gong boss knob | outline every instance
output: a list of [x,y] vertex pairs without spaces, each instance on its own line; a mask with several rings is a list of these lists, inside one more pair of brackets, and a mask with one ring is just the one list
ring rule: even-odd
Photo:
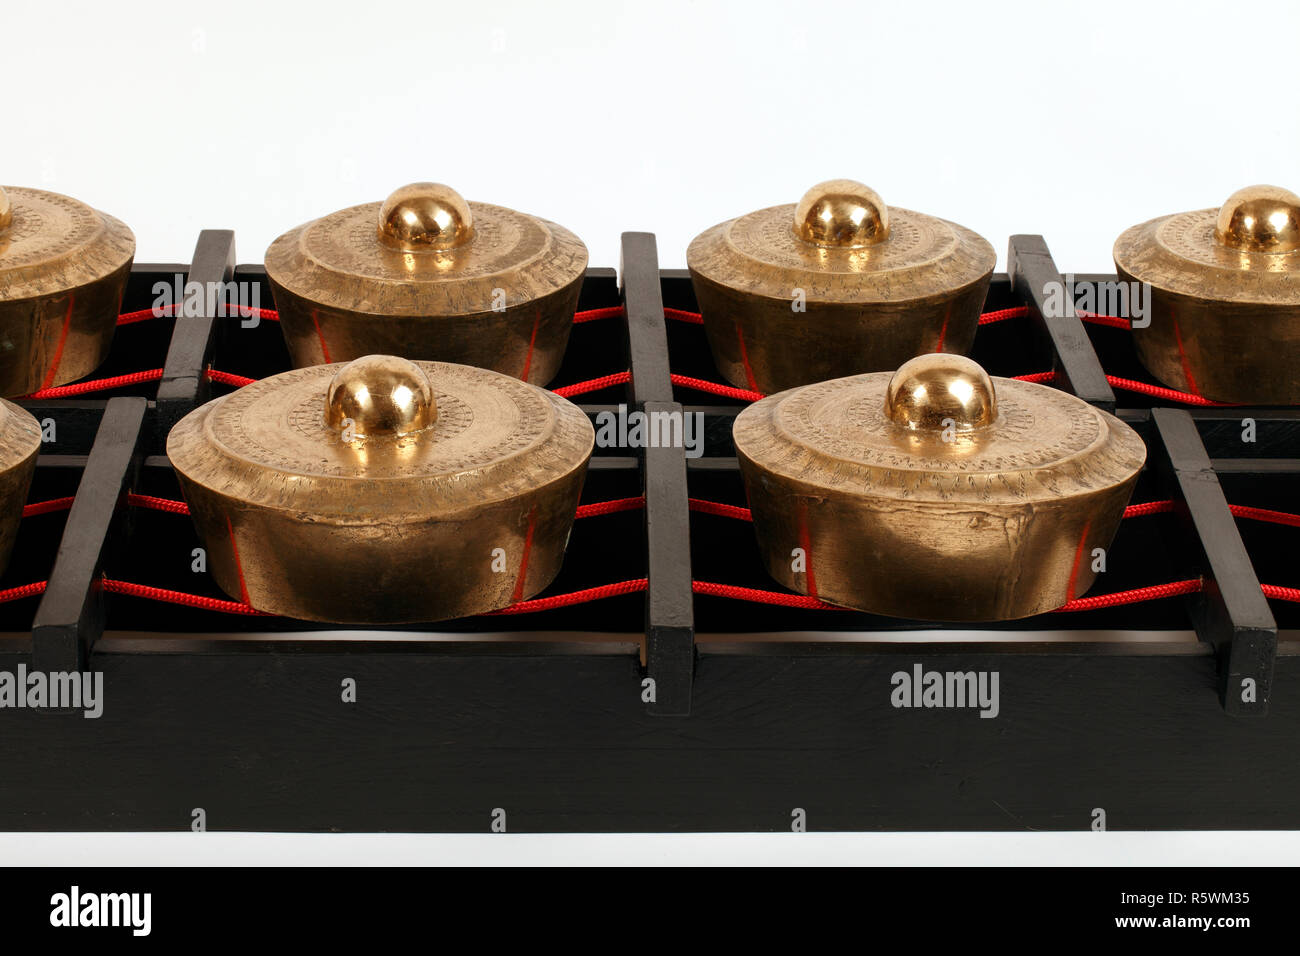
[[474,234],[472,209],[460,194],[448,186],[427,181],[402,186],[389,195],[380,208],[378,234],[382,243],[411,252],[441,251],[464,245],[472,239]]
[[970,432],[993,424],[997,417],[996,395],[990,377],[979,364],[966,357],[941,353],[935,353],[917,357],[905,363],[892,376],[886,388],[885,405],[888,416],[896,424],[913,431],[940,431],[952,428],[960,432]]
[[807,191],[796,206],[794,216],[794,231],[799,240],[823,247],[862,248],[881,242],[889,237],[889,212],[881,197],[871,188],[851,179],[835,179],[818,184]]
[[423,431],[436,422],[437,410],[433,391],[428,375],[419,365],[407,359],[385,355],[372,355],[349,362],[336,372],[327,389],[326,423],[334,429],[344,430],[350,423],[357,438],[376,437],[400,437]]
[[1215,227],[1215,238],[1224,245],[1253,252],[1284,253],[1300,249],[1300,196],[1284,188],[1266,185],[1256,185],[1243,188],[1232,194],[1220,208]]

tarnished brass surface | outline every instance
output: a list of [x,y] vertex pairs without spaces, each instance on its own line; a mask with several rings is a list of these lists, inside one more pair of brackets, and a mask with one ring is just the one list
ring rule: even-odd
[[1128,229],[1115,243],[1114,256],[1120,280],[1150,284],[1150,326],[1132,329],[1137,355],[1150,373],[1167,385],[1217,401],[1247,404],[1300,404],[1300,196],[1274,186],[1251,186],[1234,193],[1222,207],[1162,217]]
[[4,573],[8,565],[35,469],[41,443],[41,429],[36,419],[24,409],[8,401],[0,400],[0,574]]
[[209,403],[186,416],[172,431],[166,444],[219,586],[259,609],[296,618],[348,624],[432,621],[483,613],[532,596],[549,584],[559,570],[595,437],[584,413],[563,398],[499,373],[449,363],[412,362],[393,356],[367,356],[348,364],[310,367],[272,376]]
[[122,222],[68,197],[35,189],[0,187],[0,344],[0,396],[19,396],[82,378],[99,366],[107,356],[134,253],[134,236]]
[[734,385],[768,393],[803,384],[863,372],[891,370],[915,355],[936,351],[964,353],[971,347],[996,255],[989,243],[968,229],[937,218],[886,205],[874,191],[856,181],[831,180],[811,188],[798,204],[767,208],[715,226],[693,240],[686,256],[712,351],[721,374]]
[[297,367],[349,360],[368,354],[392,354],[412,359],[447,361],[495,370],[541,386],[552,378],[562,362],[587,261],[587,249],[575,235],[554,223],[501,207],[466,201],[449,186],[418,182],[398,189],[384,202],[351,207],[299,227],[279,237],[266,252],[266,267],[292,360]]
[[1094,549],[1109,547],[1146,456],[1141,438],[1120,420],[1064,392],[1036,384],[987,376],[978,364],[961,356],[933,354],[912,359],[894,373],[873,373],[817,383],[772,395],[743,410],[734,424],[734,442],[768,573],[788,588],[837,604],[891,617],[954,622],[1010,620],[1051,610],[1084,593],[1094,581]]

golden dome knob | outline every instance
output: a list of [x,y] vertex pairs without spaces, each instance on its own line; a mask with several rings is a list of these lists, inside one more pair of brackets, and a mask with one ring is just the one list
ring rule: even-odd
[[997,418],[996,397],[991,379],[979,364],[966,357],[947,353],[931,353],[914,358],[905,363],[894,373],[886,389],[886,413],[894,423],[910,430],[945,430],[952,428],[959,432],[967,432],[992,424]]
[[450,249],[468,242],[473,236],[473,217],[469,205],[455,190],[442,184],[423,182],[406,185],[393,192],[381,206],[378,233],[382,242],[406,251],[433,251]]
[[818,184],[807,191],[797,205],[794,214],[794,233],[800,240],[821,246],[844,248],[861,248],[884,241],[889,235],[889,211],[876,191],[854,180],[835,179]]
[[428,377],[420,366],[404,358],[385,355],[370,355],[354,360],[336,371],[328,387],[326,402],[326,424],[341,432],[351,428],[355,437],[402,436],[420,431],[433,424],[437,416],[434,394]]
[[0,187],[0,232],[3,232],[9,228],[12,223],[13,216],[11,203],[7,194],[3,187]]
[[1216,221],[1215,236],[1220,243],[1233,248],[1254,252],[1283,253],[1300,249],[1300,196],[1278,186],[1256,185],[1237,190],[1221,207]]

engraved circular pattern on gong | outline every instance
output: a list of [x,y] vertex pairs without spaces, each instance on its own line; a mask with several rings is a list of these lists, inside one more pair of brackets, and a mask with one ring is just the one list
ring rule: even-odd
[[854,249],[826,248],[802,241],[795,235],[792,224],[795,206],[787,205],[761,210],[738,218],[727,228],[727,239],[739,253],[757,262],[781,268],[833,273],[858,273],[901,270],[927,265],[952,255],[958,242],[955,232],[947,223],[929,216],[897,208],[890,208],[890,232],[887,239],[875,245]]
[[1156,226],[1155,240],[1176,256],[1187,261],[1231,270],[1266,269],[1288,269],[1300,271],[1300,252],[1282,253],[1270,253],[1230,248],[1219,242],[1215,236],[1218,209],[1211,209],[1172,215]]
[[[407,445],[416,440],[446,441],[464,431],[474,421],[473,413],[469,406],[454,395],[435,388],[434,392],[437,414],[434,424],[426,430],[403,440]],[[327,424],[325,417],[326,400],[324,394],[312,394],[304,397],[300,404],[289,412],[288,425],[310,442],[323,444],[338,443],[341,432]],[[362,435],[367,447],[374,449],[385,443],[391,443],[391,439],[374,437],[367,439]]]
[[502,207],[470,202],[475,233],[465,246],[448,250],[409,253],[386,246],[376,235],[382,203],[369,203],[330,214],[305,226],[300,240],[303,253],[329,271],[364,279],[403,281],[437,281],[480,278],[520,267],[544,253],[552,242],[549,230],[533,217]]
[[433,383],[439,414],[432,428],[399,440],[370,439],[347,445],[323,421],[324,397],[331,379],[340,366],[315,366],[282,373],[246,386],[222,399],[207,417],[205,428],[212,443],[226,454],[284,474],[365,479],[406,479],[465,473],[505,461],[547,442],[555,428],[556,410],[548,394],[517,380],[478,369],[444,363],[419,362]]
[[[885,390],[893,373],[876,373],[865,376],[835,380],[804,387],[778,403],[773,411],[773,426],[786,440],[821,455],[880,468],[903,471],[980,474],[1047,468],[1092,449],[1103,436],[1101,419],[1096,411],[1061,391],[1005,379],[994,379],[999,419],[987,429],[976,433],[957,433],[953,442],[899,428],[885,414]],[[918,447],[932,449],[936,454],[918,454]]]
[[9,229],[3,234],[4,250],[0,255],[0,269],[23,268],[66,257],[90,243],[104,231],[104,220],[94,209],[70,197],[48,192],[18,187],[5,187],[12,206],[13,220]]

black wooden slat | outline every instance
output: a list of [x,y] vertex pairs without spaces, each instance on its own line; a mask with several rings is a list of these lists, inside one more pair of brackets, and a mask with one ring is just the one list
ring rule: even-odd
[[[1151,415],[1162,446],[1153,450],[1157,467],[1165,472],[1183,499],[1194,536],[1204,560],[1205,590],[1192,598],[1193,622],[1201,639],[1213,644],[1220,653],[1220,692],[1225,710],[1236,715],[1260,715],[1266,712],[1277,649],[1277,627],[1213,467],[1190,414],[1180,409],[1156,408]],[[1244,700],[1248,681],[1253,682],[1253,700]]]
[[629,364],[632,374],[632,396],[635,403],[674,401],[670,376],[667,341],[655,237],[651,233],[627,232],[622,235],[620,278],[628,332]]
[[102,565],[120,502],[128,489],[138,460],[138,448],[148,400],[138,397],[118,397],[109,401],[66,522],[56,561],[33,623],[33,666],[40,671],[65,672],[80,670],[104,626],[104,605],[100,582]]
[[[217,328],[213,296],[204,296],[203,316],[177,316],[157,396],[158,409],[157,426],[161,437],[189,411],[206,401],[210,393],[210,385],[205,373],[211,359]],[[233,280],[235,267],[234,232],[229,230],[204,230],[200,233],[186,285],[197,284],[205,290]]]
[[[695,656],[690,557],[690,523],[684,447],[652,447],[643,450],[645,510],[648,556],[648,578],[646,636],[646,673],[655,683],[655,698],[647,707],[655,715],[682,716],[690,713]],[[623,233],[620,276],[627,326],[634,409],[650,415],[683,416],[683,409],[673,399],[656,242],[652,233]]]
[[[645,450],[645,513],[648,551],[647,636],[646,657],[647,675],[655,681],[655,701],[649,705],[650,712],[666,716],[684,716],[690,713],[695,653],[692,580],[690,556],[690,522],[684,449],[677,447],[653,447]],[[682,415],[682,407],[673,403],[648,403],[643,407],[648,415],[661,414]]]
[[[1057,384],[1091,404],[1109,411],[1115,411],[1116,400],[1085,330],[1073,307],[1072,295],[1053,260],[1043,237],[1035,235],[1015,235],[1010,238],[1007,266],[1014,291],[1031,309],[1046,331],[1056,355],[1054,366],[1058,374]],[[1065,289],[1060,311],[1047,308],[1049,288]]]

